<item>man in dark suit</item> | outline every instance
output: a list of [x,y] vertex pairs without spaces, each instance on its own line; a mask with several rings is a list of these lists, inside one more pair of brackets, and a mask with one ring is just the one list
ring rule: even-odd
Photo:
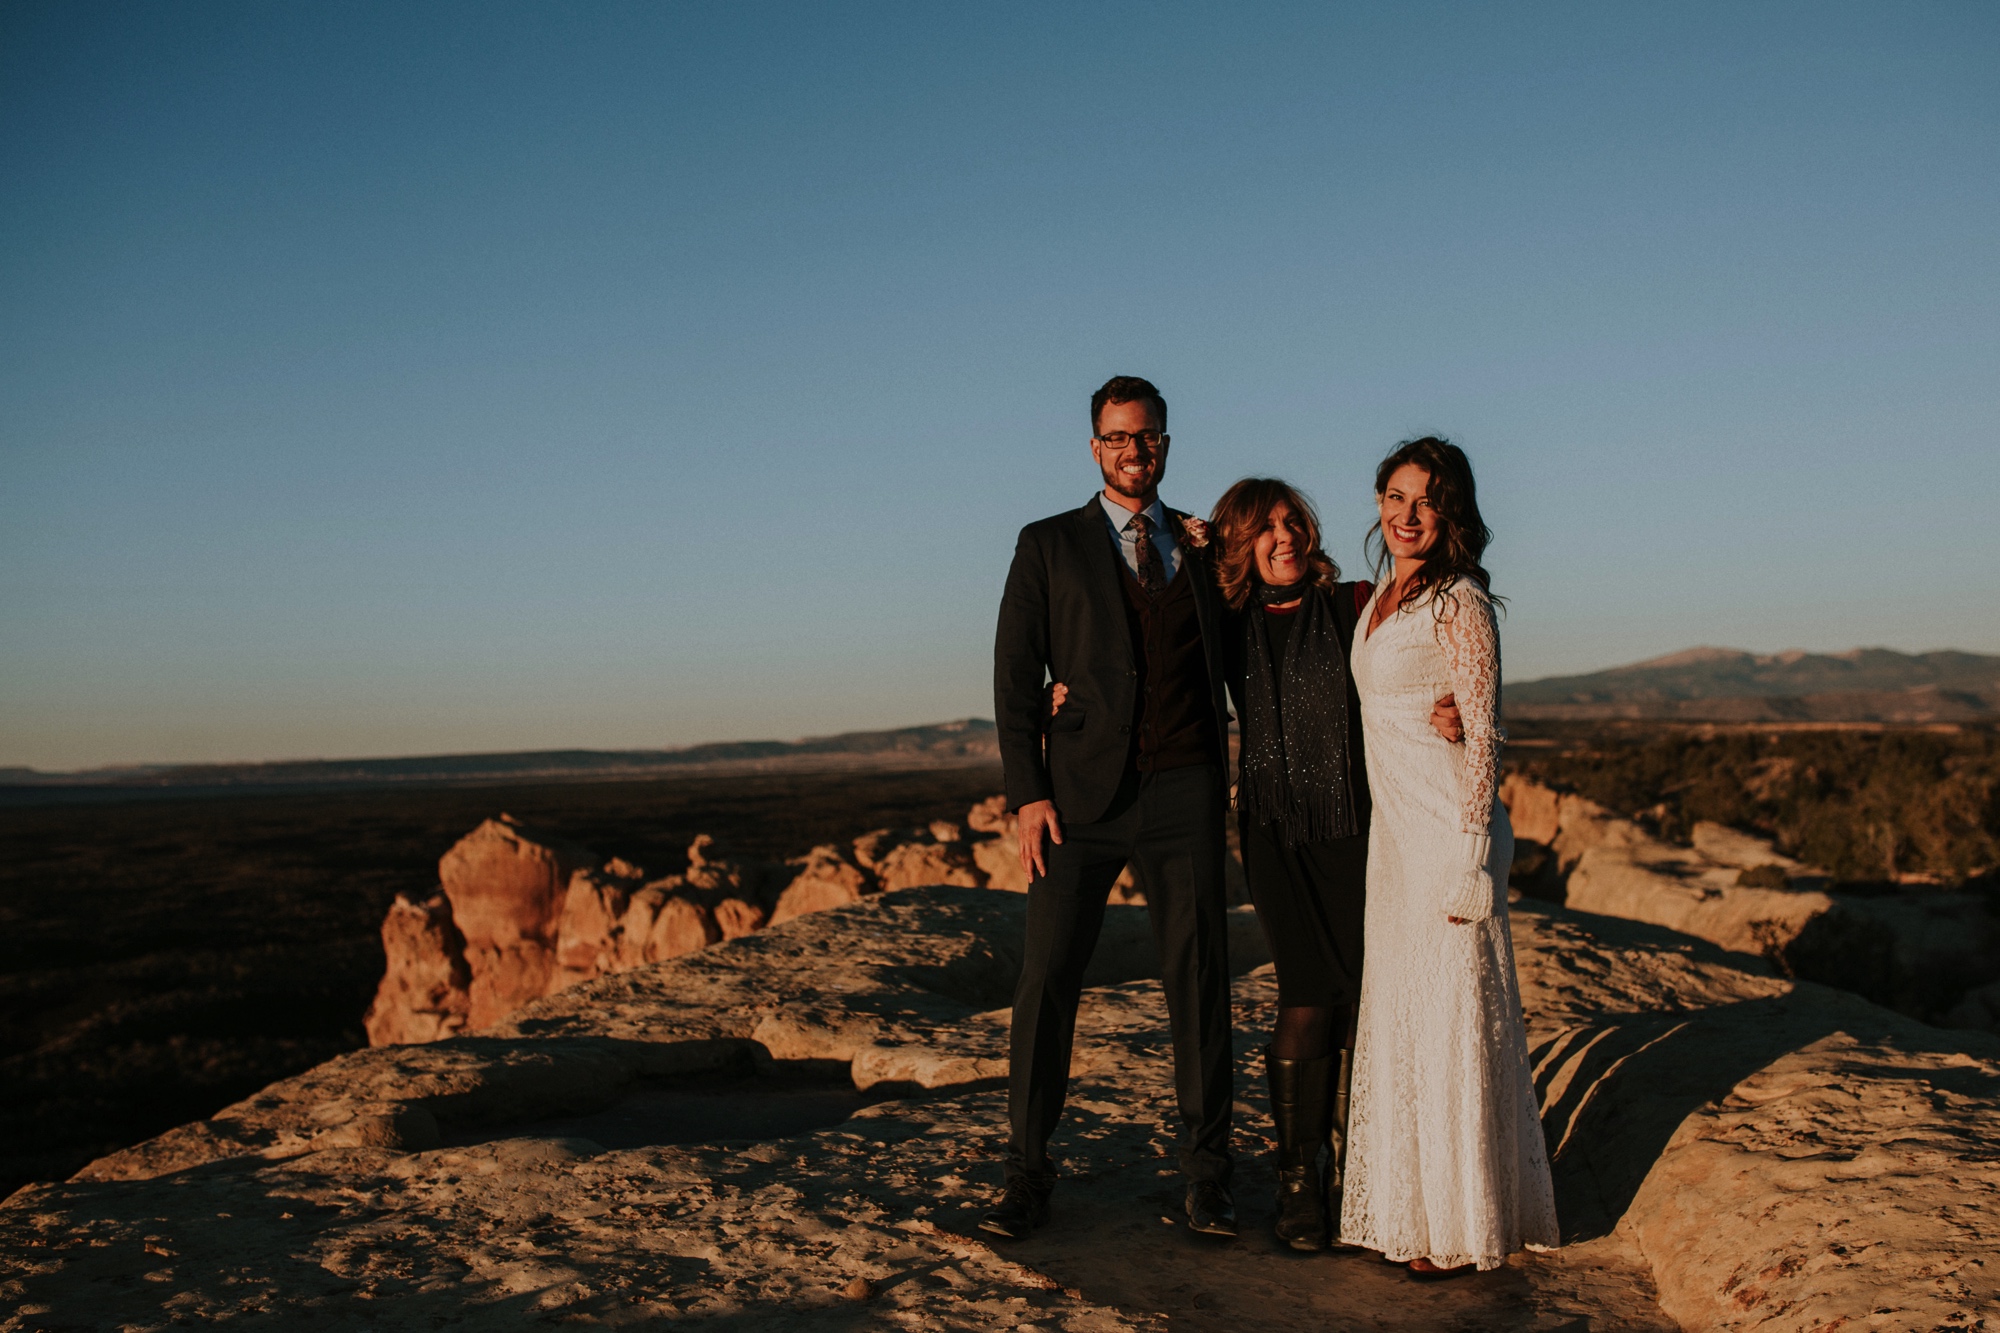
[[[1008,803],[1018,814],[1020,856],[1031,879],[1023,966],[1012,1010],[1009,1143],[1005,1194],[980,1225],[999,1236],[1022,1237],[1046,1220],[1054,1176],[1046,1145],[1062,1111],[1083,974],[1099,936],[1110,888],[1128,861],[1145,895],[1160,956],[1174,1047],[1186,1213],[1195,1231],[1234,1236],[1229,1130],[1233,1087],[1223,861],[1226,796],[1222,611],[1202,524],[1159,504],[1157,489],[1167,458],[1166,403],[1151,382],[1121,375],[1093,395],[1091,449],[1105,484],[1082,508],[1031,524],[1021,532],[1001,605],[995,648],[996,714]],[[1045,685],[1051,678],[1066,685],[1066,698],[1051,718]]]

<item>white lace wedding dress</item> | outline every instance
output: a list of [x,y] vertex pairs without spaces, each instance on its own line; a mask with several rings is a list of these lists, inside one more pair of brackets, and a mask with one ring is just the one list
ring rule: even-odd
[[[1364,969],[1352,1090],[1349,1151],[1340,1239],[1400,1261],[1425,1256],[1441,1266],[1497,1267],[1513,1251],[1559,1245],[1550,1171],[1529,1064],[1504,891],[1513,847],[1508,816],[1497,798],[1499,650],[1492,605],[1478,584],[1460,579],[1437,596],[1391,614],[1366,638],[1375,601],[1363,612],[1351,656],[1361,703],[1368,777],[1374,802],[1368,855]],[[1466,732],[1462,746],[1445,742],[1428,725],[1433,702],[1455,692]]]

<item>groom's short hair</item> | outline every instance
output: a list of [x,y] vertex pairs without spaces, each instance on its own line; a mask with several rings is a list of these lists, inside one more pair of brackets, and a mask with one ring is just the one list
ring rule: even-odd
[[1091,421],[1093,434],[1097,428],[1102,409],[1107,403],[1149,402],[1158,416],[1161,431],[1165,431],[1167,422],[1167,406],[1162,395],[1152,383],[1139,376],[1113,376],[1091,396]]

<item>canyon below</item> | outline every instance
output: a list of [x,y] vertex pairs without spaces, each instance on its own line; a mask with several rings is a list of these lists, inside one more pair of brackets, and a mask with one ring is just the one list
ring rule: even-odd
[[1294,1256],[1269,1236],[1268,1119],[1255,1047],[1277,999],[1256,919],[1241,901],[1230,912],[1237,1027],[1240,1241],[1218,1244],[1177,1227],[1170,1059],[1142,893],[1116,890],[1081,1021],[1054,1221],[1026,1243],[989,1245],[975,1224],[999,1180],[1007,1014],[1026,897],[990,768],[841,779],[813,801],[765,776],[707,788],[706,828],[677,827],[656,786],[643,839],[612,792],[459,790],[424,826],[460,825],[430,881],[375,885],[366,993],[350,1001],[371,1042],[321,1057],[294,1049],[295,1071],[54,1179],[40,1173],[0,1206],[0,1329],[159,1328],[198,1323],[415,1329],[553,1324],[827,1328],[1976,1329],[2000,1316],[1995,1207],[2000,1204],[2000,1001],[1989,898],[1977,883],[1854,887],[1752,832],[1697,819],[1678,837],[1516,768],[1504,792],[1518,833],[1513,936],[1566,1245],[1478,1277],[1424,1285],[1360,1252]]

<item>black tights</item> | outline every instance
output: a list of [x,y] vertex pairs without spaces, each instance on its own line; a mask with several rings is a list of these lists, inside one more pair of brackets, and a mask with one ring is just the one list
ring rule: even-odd
[[1336,1033],[1339,1038],[1338,1045],[1351,1046],[1354,1038],[1355,1008],[1350,1005],[1320,1007],[1308,1006],[1280,1007],[1272,1049],[1276,1058],[1290,1060],[1312,1060],[1331,1054],[1336,1048]]

